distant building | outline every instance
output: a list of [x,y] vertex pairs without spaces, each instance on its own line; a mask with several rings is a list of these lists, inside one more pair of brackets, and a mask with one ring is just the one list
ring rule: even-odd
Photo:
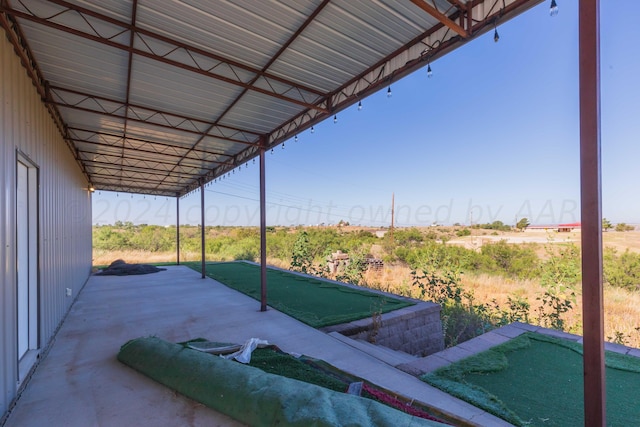
[[566,232],[579,231],[581,228],[581,224],[580,222],[576,222],[574,223],[560,224],[559,223],[557,232]]
[[540,231],[568,232],[577,231],[581,229],[581,222],[575,222],[573,223],[569,223],[553,225],[530,225],[525,228],[525,232]]
[[376,237],[381,238],[383,238],[384,237],[388,230],[376,230],[375,233]]

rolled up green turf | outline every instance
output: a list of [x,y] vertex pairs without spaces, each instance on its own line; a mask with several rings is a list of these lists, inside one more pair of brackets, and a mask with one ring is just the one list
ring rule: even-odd
[[342,426],[443,426],[439,423],[414,417],[371,400],[356,396],[340,393],[311,384],[267,373],[262,370],[191,349],[153,337],[135,339],[123,345],[118,354],[118,360],[164,385],[213,409],[251,426],[325,426],[329,427]]

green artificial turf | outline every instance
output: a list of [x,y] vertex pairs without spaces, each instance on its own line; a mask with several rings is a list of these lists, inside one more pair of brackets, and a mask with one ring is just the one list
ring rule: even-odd
[[251,357],[250,366],[258,368],[266,372],[318,385],[339,392],[347,392],[348,384],[318,370],[313,368],[299,359],[293,357],[287,354],[279,352],[271,348],[255,349]]
[[[409,301],[388,297],[363,290],[355,289],[330,282],[325,280],[306,277],[274,269],[267,269],[267,299],[270,306],[316,328],[348,322],[372,316],[374,312],[387,312],[412,305]],[[228,262],[206,264],[206,275],[230,287],[260,301],[260,266],[242,262]],[[191,268],[201,272],[199,263],[188,263]]]
[[[528,333],[497,347],[435,371],[421,378],[427,382],[492,413],[516,425],[537,426],[558,426],[567,427],[584,425],[583,413],[582,346],[577,343],[533,333]],[[608,426],[626,426],[637,425],[640,418],[640,406],[637,399],[640,394],[640,358],[606,352],[607,414]]]
[[[436,417],[434,409],[397,396],[388,390],[382,389],[360,378],[340,370],[324,361],[306,356],[295,357],[282,351],[275,346],[271,345],[263,348],[257,348],[252,352],[250,361],[248,365],[259,369],[265,372],[312,384],[345,394],[351,383],[361,382],[366,383],[361,392],[361,396],[395,408],[405,412],[410,408],[426,414],[427,419],[442,421]],[[397,404],[390,404],[370,393],[368,386],[380,393],[385,394]],[[177,343],[187,349],[191,343],[199,342],[214,343],[203,338],[198,338],[183,342]],[[220,346],[233,345],[229,343],[214,342]],[[438,413],[437,416],[444,416]]]
[[[155,337],[145,337],[131,340],[123,345],[117,355],[119,361],[162,384],[217,411],[224,413],[246,425],[270,427],[277,426],[305,427],[309,426],[332,427],[336,425],[414,427],[443,425],[432,420],[416,418],[406,413],[372,400],[336,391],[307,382],[293,379],[185,347],[186,343],[174,344]],[[287,361],[284,354],[269,354],[263,349],[255,351],[251,361],[275,371],[292,373],[307,378],[312,374],[295,365],[295,357]],[[285,363],[289,367],[276,367]]]

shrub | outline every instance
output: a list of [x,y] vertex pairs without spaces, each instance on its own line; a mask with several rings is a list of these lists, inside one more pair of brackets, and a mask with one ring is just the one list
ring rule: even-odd
[[615,287],[625,288],[631,291],[635,291],[640,290],[640,254],[630,252],[628,249],[619,256],[614,248],[605,248],[603,257],[604,281]]
[[458,237],[469,236],[471,235],[471,231],[467,228],[463,228],[465,229],[458,230],[457,229],[456,234]]
[[367,268],[366,257],[364,253],[360,251],[352,251],[349,255],[349,261],[345,265],[343,270],[336,276],[336,280],[354,284],[361,284],[363,278],[363,274]]
[[545,247],[550,258],[542,264],[540,284],[546,289],[543,296],[536,298],[542,303],[538,310],[538,322],[544,326],[560,330],[564,330],[565,325],[563,315],[571,309],[576,301],[575,287],[581,277],[580,258],[578,249],[575,245],[571,244],[554,252],[549,246]]
[[293,247],[291,258],[290,270],[305,273],[307,272],[312,264],[312,259],[310,255],[308,234],[304,231],[297,234],[298,236]]
[[394,239],[397,245],[401,246],[405,246],[414,245],[423,242],[425,239],[421,232],[417,228],[413,227],[408,229],[402,229],[394,230]]
[[532,246],[516,245],[512,245],[503,240],[492,244],[483,245],[481,249],[482,263],[478,268],[488,273],[499,273],[504,275],[523,279],[538,276],[538,258]]
[[493,221],[492,223],[478,224],[474,225],[473,228],[486,229],[502,231],[509,231],[511,230],[511,226],[505,224],[501,221]]
[[622,232],[635,230],[635,228],[634,226],[628,225],[625,223],[618,223],[615,228],[615,231]]

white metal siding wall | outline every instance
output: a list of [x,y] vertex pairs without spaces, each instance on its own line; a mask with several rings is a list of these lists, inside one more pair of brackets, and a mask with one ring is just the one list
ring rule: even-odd
[[[91,268],[91,201],[87,183],[23,67],[3,33],[0,38],[0,258],[0,385],[0,419],[16,394],[17,367],[16,306],[15,210],[16,206],[16,151],[21,152],[39,167],[39,198],[38,202],[39,228],[39,336],[39,348],[46,346],[73,300],[87,279]],[[65,297],[66,288],[72,288],[73,297]]]

